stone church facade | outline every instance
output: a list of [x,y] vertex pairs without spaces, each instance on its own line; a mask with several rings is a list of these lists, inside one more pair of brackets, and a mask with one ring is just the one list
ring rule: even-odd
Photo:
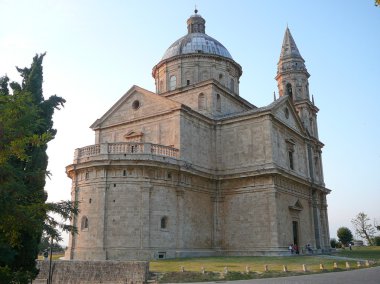
[[324,185],[321,155],[323,144],[318,138],[317,115],[318,110],[309,94],[308,73],[302,57],[288,28],[286,30],[281,51],[276,78],[280,95],[269,106],[257,107],[239,96],[239,80],[243,70],[223,45],[205,33],[205,20],[196,12],[187,21],[188,33],[170,46],[152,72],[156,85],[155,93],[133,85],[101,118],[90,125],[95,133],[95,144],[75,150],[74,162],[65,169],[72,180],[71,196],[73,201],[79,201],[80,212],[71,223],[78,227],[79,233],[70,237],[65,259],[102,260],[120,260],[222,255],[288,255],[288,244],[297,244],[300,248],[308,244],[321,253],[330,250],[326,195],[331,191]]

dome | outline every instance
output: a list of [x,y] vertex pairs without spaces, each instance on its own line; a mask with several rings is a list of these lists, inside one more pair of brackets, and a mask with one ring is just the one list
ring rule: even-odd
[[191,16],[187,21],[188,29],[188,34],[174,42],[166,51],[162,58],[164,60],[178,55],[199,53],[204,54],[209,54],[216,55],[232,59],[232,57],[227,49],[219,42],[213,38],[205,34],[205,20],[201,16],[197,14],[197,10],[195,10],[195,15]]
[[166,51],[162,59],[163,60],[179,55],[186,54],[200,53],[217,55],[225,57],[232,59],[232,57],[227,49],[220,43],[216,40],[209,36],[203,33],[191,33],[181,38],[172,44]]

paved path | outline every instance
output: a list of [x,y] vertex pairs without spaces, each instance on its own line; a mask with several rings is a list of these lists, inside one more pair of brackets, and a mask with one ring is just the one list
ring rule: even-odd
[[232,281],[203,282],[198,284],[213,284],[217,283],[240,284],[297,284],[340,284],[355,284],[359,283],[372,284],[380,284],[380,265],[379,267],[375,267],[363,269],[357,269],[349,271],[339,272],[335,272],[318,274],[314,274],[299,276],[285,277],[279,278],[257,279],[248,280]]

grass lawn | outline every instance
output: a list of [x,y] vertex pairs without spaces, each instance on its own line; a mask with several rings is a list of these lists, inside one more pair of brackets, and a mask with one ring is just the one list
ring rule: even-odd
[[[59,258],[64,256],[64,253],[60,254],[53,254],[52,256],[52,260],[59,260]],[[42,255],[38,255],[38,260],[43,260],[43,256]]]
[[335,255],[345,257],[350,257],[354,258],[363,259],[373,260],[377,262],[380,262],[380,246],[372,246],[370,247],[352,247],[352,251],[351,251],[347,248],[336,253]]
[[[315,273],[346,270],[346,260],[338,258],[345,257],[376,261],[374,262],[380,263],[380,247],[356,247],[351,251],[348,249],[335,253],[332,257],[337,256],[336,259],[317,256],[307,255],[276,257],[215,257],[193,258],[178,259],[156,260],[150,262],[150,271],[159,275],[159,282],[196,282],[201,281],[232,280],[287,276],[305,274],[303,270],[303,264],[306,265],[308,273]],[[350,260],[349,262],[351,269],[357,268],[357,260]],[[283,272],[283,265],[286,265],[289,272]],[[246,266],[249,266],[251,273],[246,274]],[[325,269],[322,272],[319,264],[323,264]],[[223,274],[226,266],[228,270],[228,275]],[[338,264],[338,269],[333,268],[334,262]],[[268,266],[269,272],[265,272],[264,265]],[[202,266],[207,273],[201,274]],[[180,272],[182,267],[184,267],[185,272]]]

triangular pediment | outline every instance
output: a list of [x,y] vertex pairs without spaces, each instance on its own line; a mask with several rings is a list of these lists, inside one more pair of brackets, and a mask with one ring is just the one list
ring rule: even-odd
[[95,121],[91,126],[92,129],[104,128],[137,119],[141,119],[149,116],[161,114],[172,110],[181,108],[181,104],[170,99],[161,96],[137,86],[132,86],[103,116]]
[[295,204],[291,206],[289,206],[289,208],[290,210],[301,211],[303,210],[303,207],[299,199],[295,202]]
[[305,128],[304,128],[300,119],[290,98],[287,96],[285,96],[280,98],[276,101],[277,103],[273,105],[272,110],[272,114],[279,120],[289,127],[296,131],[296,132],[305,133]]

